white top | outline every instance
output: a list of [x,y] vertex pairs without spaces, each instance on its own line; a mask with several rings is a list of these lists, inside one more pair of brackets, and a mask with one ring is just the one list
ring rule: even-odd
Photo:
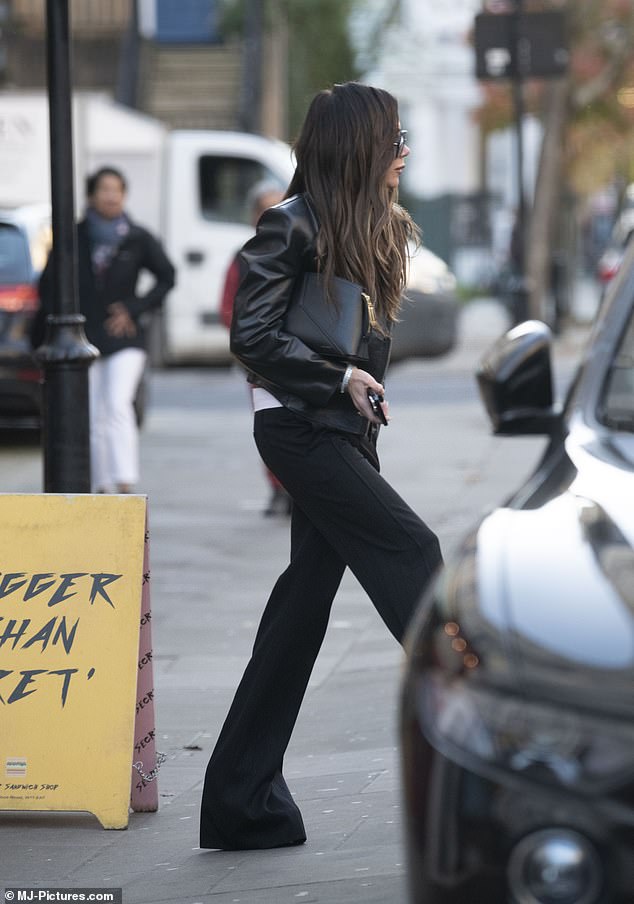
[[252,387],[252,394],[254,412],[274,408],[283,407],[279,400],[272,395],[272,394],[262,387]]

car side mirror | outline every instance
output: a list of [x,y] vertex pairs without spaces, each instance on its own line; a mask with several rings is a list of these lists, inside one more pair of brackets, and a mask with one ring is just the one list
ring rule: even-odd
[[552,334],[547,325],[537,320],[523,322],[501,336],[484,356],[476,373],[480,393],[496,435],[553,434],[560,424],[560,412],[554,407],[551,356]]

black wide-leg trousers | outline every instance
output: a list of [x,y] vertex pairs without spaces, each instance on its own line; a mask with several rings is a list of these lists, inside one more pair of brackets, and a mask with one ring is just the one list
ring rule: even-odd
[[328,622],[332,603],[347,565],[352,570],[396,640],[401,641],[419,597],[442,561],[437,537],[379,474],[375,448],[368,438],[348,435],[308,422],[282,407],[256,412],[254,431],[257,447],[267,467],[276,475],[293,499],[290,564],[276,582],[261,619],[251,656],[207,768],[202,800],[200,842],[204,848],[239,849],[267,848],[302,843],[306,837],[302,818],[282,775],[283,759]]

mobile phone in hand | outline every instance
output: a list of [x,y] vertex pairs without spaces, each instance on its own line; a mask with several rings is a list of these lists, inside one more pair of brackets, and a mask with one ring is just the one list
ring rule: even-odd
[[378,417],[383,425],[388,426],[388,422],[380,403],[384,402],[384,397],[369,388],[367,394],[373,413]]

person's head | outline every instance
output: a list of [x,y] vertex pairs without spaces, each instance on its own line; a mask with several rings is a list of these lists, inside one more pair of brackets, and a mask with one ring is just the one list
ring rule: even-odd
[[259,181],[252,186],[247,195],[247,204],[252,225],[255,226],[263,213],[268,208],[277,204],[283,199],[284,191],[278,182],[271,179],[267,179]]
[[311,102],[300,133],[294,147],[297,162],[296,179],[304,182],[303,188],[314,196],[326,190],[328,195],[345,195],[351,198],[376,195],[386,204],[391,201],[409,152],[407,145],[402,142],[397,100],[385,90],[351,82],[319,92]]
[[352,82],[319,92],[312,101],[294,147],[297,165],[287,195],[305,191],[310,196],[319,219],[318,253],[320,264],[327,278],[338,275],[363,285],[375,299],[379,311],[389,320],[395,319],[406,277],[407,255],[407,240],[414,235],[416,228],[408,215],[395,204],[399,182],[409,152],[401,126],[396,98],[384,90]]
[[123,174],[113,167],[102,167],[86,178],[86,195],[89,206],[95,210],[99,215],[107,219],[114,219],[123,213],[127,189],[127,183]]

